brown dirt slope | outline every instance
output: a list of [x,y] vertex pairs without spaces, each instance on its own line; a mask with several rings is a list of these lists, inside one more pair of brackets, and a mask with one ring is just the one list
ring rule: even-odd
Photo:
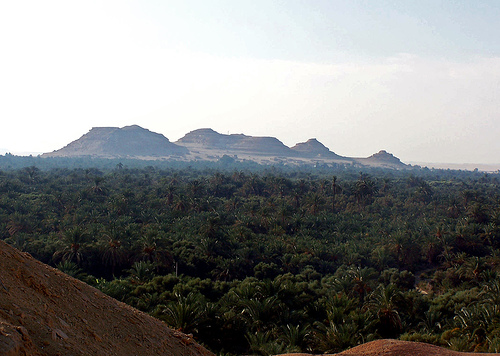
[[[453,351],[440,347],[424,343],[386,339],[382,340],[378,340],[367,343],[342,352],[334,355],[341,356],[455,356],[478,355],[500,355],[495,353],[466,353]],[[295,354],[280,355],[283,356],[309,356],[311,355],[297,353]]]
[[212,354],[193,341],[191,337],[168,328],[164,323],[150,316],[105,295],[99,291],[46,265],[0,241],[0,355],[181,355],[192,356]]

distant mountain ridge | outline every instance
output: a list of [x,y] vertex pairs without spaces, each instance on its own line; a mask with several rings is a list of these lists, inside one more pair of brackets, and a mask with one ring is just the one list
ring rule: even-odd
[[236,134],[227,135],[218,133],[214,130],[205,128],[192,131],[187,134],[176,142],[176,144],[192,149],[218,150],[231,152],[270,156],[276,156],[302,158],[347,159],[338,155],[331,151],[316,139],[310,139],[306,142],[297,144],[293,147],[289,148],[276,138],[272,137],[259,137]]
[[351,158],[338,155],[314,138],[298,144],[290,148],[274,137],[258,137],[241,134],[221,134],[209,128],[204,128],[191,131],[174,143],[169,141],[164,135],[153,132],[136,125],[121,127],[95,127],[78,139],[58,150],[48,153],[44,153],[41,157],[76,157],[89,156],[107,158],[119,158],[123,157],[145,159],[173,159],[186,161],[217,160],[226,155],[232,156],[237,159],[251,160],[265,164],[283,163],[290,164],[319,163],[332,164],[377,166],[396,169],[407,167],[398,158],[383,150],[367,158]]

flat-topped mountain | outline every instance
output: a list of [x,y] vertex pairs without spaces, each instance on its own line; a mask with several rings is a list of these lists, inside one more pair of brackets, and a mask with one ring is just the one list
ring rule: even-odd
[[257,137],[240,134],[230,134],[232,135],[221,134],[209,128],[205,128],[192,131],[188,133],[176,142],[176,144],[190,148],[200,148],[213,150],[230,151],[269,155],[288,156],[291,152],[289,147],[285,146],[281,141],[273,137]]
[[312,138],[305,142],[297,144],[290,149],[298,155],[311,158],[316,157],[328,158],[337,159],[344,159],[345,157],[340,156],[331,151],[325,146],[315,138]]
[[189,161],[216,161],[226,154],[240,160],[249,160],[264,164],[285,163],[295,165],[313,163],[360,165],[373,166],[397,169],[407,167],[398,158],[385,151],[381,151],[367,158],[351,158],[338,155],[314,138],[296,145],[290,148],[274,137],[258,137],[241,134],[221,134],[209,128],[198,129],[190,132],[174,143],[169,141],[164,135],[152,132],[137,125],[120,128],[114,127],[94,127],[86,134],[61,149],[48,153],[44,153],[41,157],[78,157],[89,156],[107,158],[170,159]]
[[148,157],[152,156],[157,157],[161,157],[175,155],[184,155],[188,153],[187,149],[179,146],[169,141],[164,135],[152,132],[137,125],[132,125],[121,128],[113,127],[94,127],[86,134],[77,140],[72,142],[63,148],[53,152],[43,154],[44,157],[57,156],[91,156],[114,157]]

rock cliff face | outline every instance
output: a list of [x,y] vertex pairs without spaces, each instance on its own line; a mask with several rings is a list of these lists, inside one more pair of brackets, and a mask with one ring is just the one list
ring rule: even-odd
[[109,297],[82,282],[46,265],[0,241],[0,355],[156,355],[168,355],[205,356],[214,355],[198,344],[189,336],[169,328],[163,322]]
[[136,125],[121,128],[111,127],[99,127],[93,128],[86,134],[77,140],[72,142],[63,148],[51,153],[45,153],[43,156],[47,157],[52,156],[90,156],[113,157],[161,157],[175,155],[184,155],[189,152],[186,148],[178,146],[171,142],[163,135],[155,133]]

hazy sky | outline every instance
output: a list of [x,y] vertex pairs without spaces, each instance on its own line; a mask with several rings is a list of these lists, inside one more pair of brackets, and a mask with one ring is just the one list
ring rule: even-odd
[[340,155],[366,157],[384,148],[406,162],[500,163],[500,0],[450,0],[365,0],[254,0],[104,1],[0,0],[0,147],[13,152],[48,152],[62,147],[97,126],[123,126],[135,124],[163,134],[173,142],[194,129],[209,127],[221,133],[242,133],[255,136],[275,136],[289,147],[314,137]]

